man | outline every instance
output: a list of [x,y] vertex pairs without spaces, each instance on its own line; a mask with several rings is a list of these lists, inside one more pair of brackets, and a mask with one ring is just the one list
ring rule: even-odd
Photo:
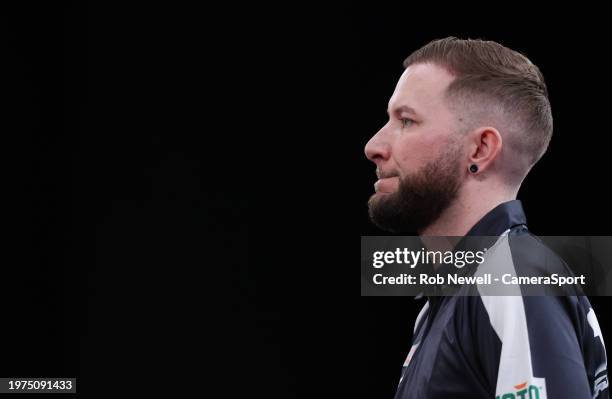
[[[422,236],[499,236],[510,259],[510,266],[517,274],[542,275],[564,267],[562,262],[527,230],[526,221],[517,193],[524,178],[546,150],[552,134],[553,124],[547,89],[539,69],[524,56],[495,42],[476,40],[460,40],[452,37],[431,42],[408,57],[404,63],[405,69],[388,104],[389,121],[366,144],[366,156],[376,164],[375,194],[369,200],[370,218],[378,227],[393,232],[416,232]],[[594,312],[585,296],[516,296],[429,296],[415,324],[413,344],[403,368],[396,398],[495,398],[609,398],[605,345]],[[515,237],[523,237],[521,248],[516,248]]]

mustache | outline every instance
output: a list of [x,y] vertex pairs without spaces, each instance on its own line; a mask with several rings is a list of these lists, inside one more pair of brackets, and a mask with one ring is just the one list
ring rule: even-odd
[[384,172],[377,168],[376,171],[376,175],[379,179],[393,177],[397,177],[398,175],[398,174],[390,172]]

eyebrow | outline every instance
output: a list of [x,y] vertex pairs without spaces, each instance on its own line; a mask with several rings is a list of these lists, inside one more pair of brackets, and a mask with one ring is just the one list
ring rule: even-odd
[[[406,112],[410,113],[414,115],[419,115],[414,108],[404,105],[397,107],[394,111],[395,113]],[[387,109],[387,114],[389,114],[389,109]]]

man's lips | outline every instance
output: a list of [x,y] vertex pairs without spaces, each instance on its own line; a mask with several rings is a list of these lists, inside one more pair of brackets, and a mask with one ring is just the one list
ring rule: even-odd
[[399,183],[399,179],[395,176],[391,175],[387,175],[385,178],[383,174],[383,176],[379,176],[379,179],[375,182],[374,186],[376,193],[390,193],[395,192],[397,188]]

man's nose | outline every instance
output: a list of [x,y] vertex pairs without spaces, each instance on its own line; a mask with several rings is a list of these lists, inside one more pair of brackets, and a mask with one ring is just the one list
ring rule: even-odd
[[376,163],[382,160],[387,160],[390,155],[390,146],[384,135],[384,128],[376,133],[368,142],[365,147],[365,154],[368,159]]

